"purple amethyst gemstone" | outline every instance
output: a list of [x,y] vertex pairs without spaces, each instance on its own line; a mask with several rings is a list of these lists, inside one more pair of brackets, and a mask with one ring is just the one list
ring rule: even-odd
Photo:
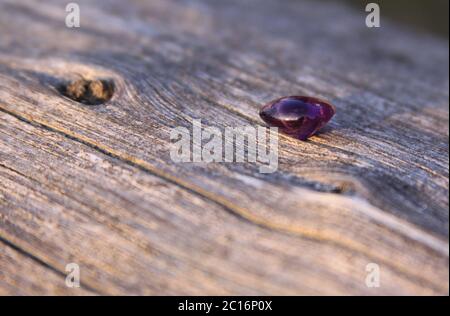
[[266,105],[261,109],[260,114],[261,118],[270,126],[278,127],[280,131],[301,140],[305,140],[316,133],[320,129],[325,126],[328,121],[332,118],[335,113],[335,107],[327,102],[316,98],[304,96],[290,96],[278,99],[271,102]]

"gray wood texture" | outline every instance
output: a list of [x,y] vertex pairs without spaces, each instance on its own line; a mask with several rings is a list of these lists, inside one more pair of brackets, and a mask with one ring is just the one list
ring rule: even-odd
[[[411,295],[448,294],[449,274],[448,83],[448,42],[404,29],[384,19],[379,30],[365,27],[365,12],[328,2],[296,1],[187,1],[163,0],[141,1],[77,1],[81,9],[81,28],[65,28],[65,4],[60,1],[0,1],[0,294],[66,294],[70,295],[115,294],[230,294],[253,295],[314,294]],[[223,129],[228,126],[263,125],[257,114],[261,105],[280,96],[304,94],[328,99],[337,107],[337,114],[323,132],[304,143],[280,134],[278,172],[261,175],[255,163],[175,163],[170,160],[170,129],[177,126],[190,127],[190,118],[202,119],[202,124]],[[82,105],[60,94],[59,84],[79,78],[114,80],[115,90],[112,99],[103,105]],[[65,287],[65,265],[74,261],[81,266],[81,288],[75,289]],[[365,283],[367,263],[380,265],[381,287],[369,288]]]

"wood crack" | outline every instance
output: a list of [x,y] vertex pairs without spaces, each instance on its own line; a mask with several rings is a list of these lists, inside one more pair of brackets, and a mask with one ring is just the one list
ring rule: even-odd
[[[36,256],[17,245],[0,235],[0,242],[16,251],[25,257],[30,259],[37,264],[42,267],[51,271],[60,276],[64,280],[67,276],[66,274],[50,264],[42,260]],[[88,284],[81,282],[80,287],[91,292],[96,295],[102,295],[100,292]]]

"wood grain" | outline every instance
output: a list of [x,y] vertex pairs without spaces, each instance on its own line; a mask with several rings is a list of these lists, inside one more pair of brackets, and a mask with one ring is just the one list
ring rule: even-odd
[[[418,36],[384,20],[379,30],[365,28],[363,13],[329,3],[286,1],[222,1],[117,1],[79,2],[82,12],[81,29],[69,29],[64,26],[65,10],[59,1],[1,1],[0,18],[0,237],[6,250],[0,256],[0,270],[9,272],[0,276],[0,293],[37,294],[65,294],[71,290],[61,288],[66,263],[78,262],[83,269],[81,294],[448,294],[448,43],[423,34]],[[191,118],[202,119],[203,125],[219,127],[262,124],[257,115],[260,105],[282,95],[313,95],[332,100],[338,111],[329,128],[305,143],[280,135],[278,171],[272,174],[258,173],[259,164],[207,164],[173,163],[170,159],[170,129],[177,126],[190,127]],[[113,99],[104,105],[86,106],[62,96],[57,87],[61,82],[81,77],[112,79],[116,85]],[[365,266],[371,262],[381,265],[381,288],[367,288]],[[42,277],[23,276],[34,269],[46,271],[48,282]],[[16,269],[10,264],[21,255],[28,261]],[[27,280],[23,289],[17,280]]]

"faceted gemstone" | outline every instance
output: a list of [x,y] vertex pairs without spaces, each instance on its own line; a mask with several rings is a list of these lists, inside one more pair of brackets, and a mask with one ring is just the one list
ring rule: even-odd
[[268,125],[278,127],[280,131],[301,140],[305,140],[316,133],[320,129],[332,118],[335,113],[335,107],[327,102],[316,98],[304,96],[288,96],[272,101],[263,107],[260,112],[261,117]]

